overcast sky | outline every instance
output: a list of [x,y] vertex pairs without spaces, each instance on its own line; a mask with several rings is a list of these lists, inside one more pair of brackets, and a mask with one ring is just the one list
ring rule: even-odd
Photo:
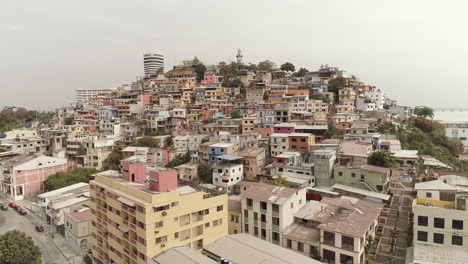
[[337,66],[382,89],[401,104],[438,107],[467,106],[468,92],[468,15],[468,1],[398,0],[387,1],[365,0],[307,0],[301,1],[267,0],[263,1],[247,0],[226,1],[212,0],[181,1],[121,0],[1,0],[0,8],[0,106],[13,105],[44,109],[62,106],[73,102],[75,88],[114,87],[134,80],[143,74],[142,55],[145,51],[165,54],[167,69],[180,62],[196,55],[207,64],[234,60],[237,49],[242,48],[245,63],[269,59],[279,64],[287,61],[310,70],[316,69],[322,64]]

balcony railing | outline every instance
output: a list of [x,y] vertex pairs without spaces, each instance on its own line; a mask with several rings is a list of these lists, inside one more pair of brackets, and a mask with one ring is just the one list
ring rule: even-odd
[[278,232],[279,232],[279,228],[280,230],[279,225],[272,225],[272,230]]

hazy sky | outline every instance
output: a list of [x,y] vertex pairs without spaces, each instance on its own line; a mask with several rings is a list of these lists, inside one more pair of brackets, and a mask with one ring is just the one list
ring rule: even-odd
[[176,63],[196,55],[207,64],[234,60],[237,49],[242,48],[245,63],[269,59],[279,64],[289,60],[299,68],[316,69],[322,64],[337,66],[382,89],[401,104],[412,105],[424,104],[435,107],[467,106],[468,87],[468,1],[397,0],[387,1],[365,0],[307,0],[301,1],[267,0],[263,1],[247,0],[226,1],[214,0],[161,1],[141,0],[0,0],[0,106],[15,105],[46,109],[65,105],[73,101],[75,88],[112,87],[131,82],[143,74],[142,55],[145,51],[165,54],[167,70]]

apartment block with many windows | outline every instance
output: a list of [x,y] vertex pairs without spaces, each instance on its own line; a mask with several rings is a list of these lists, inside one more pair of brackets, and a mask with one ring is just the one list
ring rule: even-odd
[[282,244],[283,230],[294,221],[294,213],[298,211],[306,202],[306,189],[295,189],[266,184],[267,183],[257,183],[249,182],[249,186],[245,185],[241,186],[241,194],[242,200],[241,204],[242,212],[242,231],[267,241],[278,245]]
[[440,176],[437,180],[415,184],[415,188],[417,195],[413,202],[414,224],[414,258],[413,263],[468,263],[468,212],[467,208],[468,192],[468,179],[464,177],[452,175]]
[[127,159],[122,162],[122,173],[115,171],[106,171],[96,174],[95,179],[91,182],[92,216],[91,214],[92,250],[95,263],[117,263],[146,264],[149,259],[174,246],[186,246],[199,250],[228,233],[228,214],[227,195],[216,192],[188,182],[177,180],[177,170],[162,168],[148,168],[149,176],[146,175],[146,163],[138,159]]

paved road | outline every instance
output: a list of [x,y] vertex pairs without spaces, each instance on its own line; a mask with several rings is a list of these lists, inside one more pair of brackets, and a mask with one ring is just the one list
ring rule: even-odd
[[30,215],[24,216],[19,215],[17,212],[9,208],[9,211],[0,211],[0,234],[13,230],[19,230],[24,232],[28,235],[31,236],[35,243],[40,249],[42,254],[42,260],[44,264],[63,264],[68,263],[64,256],[60,252],[54,244],[50,240],[47,236],[47,232],[39,233],[35,231],[35,223],[39,222],[36,218]]

